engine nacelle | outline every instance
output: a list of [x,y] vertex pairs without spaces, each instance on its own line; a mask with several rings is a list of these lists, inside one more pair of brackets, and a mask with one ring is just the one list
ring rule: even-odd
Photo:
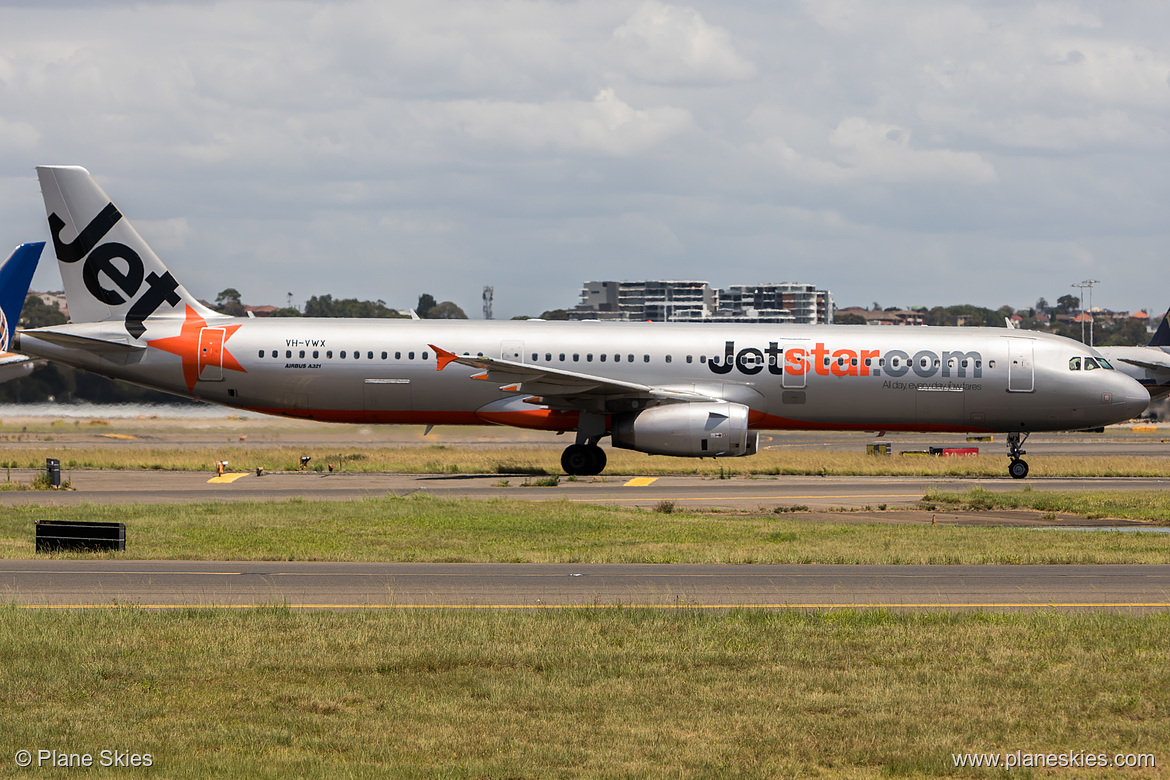
[[613,446],[647,453],[686,457],[740,456],[754,454],[757,450],[758,432],[748,429],[748,408],[742,404],[712,402],[708,403],[681,403],[658,406],[640,412],[615,416],[611,434]]

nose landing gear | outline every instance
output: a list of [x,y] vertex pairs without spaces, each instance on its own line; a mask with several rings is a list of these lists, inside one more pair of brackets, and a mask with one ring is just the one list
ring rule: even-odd
[[1028,437],[1030,433],[1010,432],[1007,437],[1007,444],[1011,461],[1008,468],[1009,475],[1015,479],[1022,479],[1028,476],[1029,470],[1028,463],[1019,457],[1027,453],[1021,447]]

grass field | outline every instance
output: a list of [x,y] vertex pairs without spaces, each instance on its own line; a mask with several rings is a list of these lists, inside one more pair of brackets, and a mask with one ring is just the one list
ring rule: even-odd
[[925,494],[924,503],[978,510],[997,509],[1032,509],[1044,513],[1070,513],[1093,519],[1114,518],[1144,521],[1161,526],[1170,525],[1170,496],[1163,491],[1099,492],[1069,492],[1039,491],[1027,486],[1021,490],[999,493],[993,493],[978,487],[959,493],[931,489]]
[[[846,777],[1007,776],[982,770],[955,770],[952,753],[997,751],[1152,753],[1160,766],[1170,759],[1170,675],[1164,653],[1170,642],[1170,617],[1096,614],[938,614],[661,611],[617,608],[532,612],[415,611],[366,613],[295,613],[277,607],[245,612],[203,610],[153,614],[135,609],[57,612],[0,607],[0,759],[7,774],[17,749],[92,753],[107,749],[151,755],[151,770],[33,769],[13,776],[325,778],[348,777]],[[1155,771],[1060,770],[1060,777],[1141,777]]]
[[1015,528],[833,523],[829,515],[765,511],[757,513],[691,513],[558,502],[450,500],[415,495],[339,502],[304,501],[60,507],[13,507],[0,512],[0,558],[33,558],[34,523],[38,520],[76,520],[126,523],[128,551],[103,555],[150,559],[490,562],[615,562],[939,564],[1166,563],[1170,558],[1170,540],[1165,533],[1042,531]]

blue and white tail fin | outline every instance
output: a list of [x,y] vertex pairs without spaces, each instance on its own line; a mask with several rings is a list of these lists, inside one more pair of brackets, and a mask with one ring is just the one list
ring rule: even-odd
[[1170,346],[1170,316],[1170,310],[1163,317],[1157,330],[1151,339],[1147,346],[1156,347],[1165,347]]
[[187,306],[206,318],[221,316],[204,306],[179,284],[162,262],[86,170],[75,166],[38,166],[37,169],[53,242],[59,264],[72,322],[120,322],[132,339],[140,339],[151,327],[151,321],[160,318],[184,318]]
[[32,278],[37,267],[45,242],[25,243],[15,248],[0,268],[0,351],[6,352],[11,344],[12,335],[20,317],[28,293]]

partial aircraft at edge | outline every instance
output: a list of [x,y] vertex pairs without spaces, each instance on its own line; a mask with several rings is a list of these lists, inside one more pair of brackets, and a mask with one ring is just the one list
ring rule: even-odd
[[1170,315],[1167,311],[1154,335],[1146,346],[1125,347],[1127,346],[1100,347],[1096,349],[1121,371],[1132,377],[1147,389],[1152,399],[1159,399],[1170,393]]
[[44,247],[44,242],[25,243],[15,248],[0,268],[0,383],[23,377],[43,365],[45,361],[33,360],[25,355],[8,351],[28,293],[30,285]]
[[[601,473],[607,458],[597,443],[608,435],[613,446],[649,453],[689,457],[730,457],[754,454],[760,429],[1007,432],[1011,476],[1028,475],[1022,444],[1030,432],[1093,428],[1130,419],[1146,408],[1149,393],[1087,346],[1058,336],[995,329],[595,322],[390,320],[229,318],[208,309],[187,293],[83,167],[47,166],[37,168],[72,322],[18,333],[20,351],[119,379],[236,408],[323,421],[354,423],[504,425],[576,434],[561,459],[569,475]],[[1078,370],[1087,359],[1107,370]]]

